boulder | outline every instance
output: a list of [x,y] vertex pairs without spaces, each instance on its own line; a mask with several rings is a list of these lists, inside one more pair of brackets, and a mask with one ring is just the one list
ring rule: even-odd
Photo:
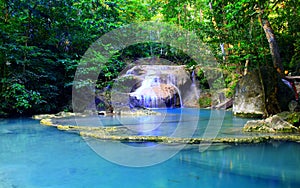
[[295,99],[295,94],[293,90],[285,84],[283,82],[280,76],[274,68],[268,67],[262,67],[264,68],[257,69],[250,72],[239,81],[236,88],[234,98],[233,109],[233,113],[238,116],[255,117],[265,117],[285,111],[289,110],[289,102]]
[[243,128],[243,131],[246,132],[253,132],[272,133],[281,133],[288,132],[286,133],[298,132],[299,130],[299,129],[283,119],[283,118],[277,115],[275,115],[263,120],[251,120],[247,122]]
[[293,126],[298,127],[300,126],[300,112],[288,112],[287,111],[283,112],[278,114],[276,114],[284,120],[288,122],[293,125]]

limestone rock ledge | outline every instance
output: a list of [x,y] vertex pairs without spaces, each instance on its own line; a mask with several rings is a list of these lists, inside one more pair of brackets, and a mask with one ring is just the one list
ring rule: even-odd
[[93,138],[105,141],[133,142],[152,142],[164,144],[217,144],[248,144],[269,142],[276,141],[285,141],[300,142],[300,135],[269,135],[240,137],[220,138],[182,138],[162,136],[147,136],[135,135],[131,132],[127,128],[123,126],[109,127],[88,127],[84,126],[62,125],[54,124],[51,119],[41,119],[40,123],[47,126],[51,126],[55,127],[59,130],[80,135],[80,136],[89,138]]
[[56,114],[41,114],[32,116],[32,118],[37,120],[50,119],[70,118],[71,117],[86,117],[98,115],[108,116],[112,116],[116,115],[121,116],[143,116],[156,115],[160,115],[160,113],[146,108],[135,108],[131,109],[128,107],[124,107],[121,109],[119,109],[113,113],[107,113],[104,111],[98,111],[100,112],[92,111],[86,111],[82,113],[64,112],[60,112]]
[[77,116],[78,117],[86,117],[90,114],[85,113],[84,115],[84,113],[78,114],[80,113],[64,112],[60,112],[56,114],[43,114],[35,115],[31,118],[38,120],[49,119],[57,119],[62,118],[73,117]]
[[291,113],[285,112],[275,115],[263,120],[251,120],[247,122],[243,128],[244,133],[245,132],[253,132],[272,133],[295,133],[300,131],[300,129],[292,124],[296,123],[295,124],[296,126],[297,122],[291,122],[288,117],[295,116]]

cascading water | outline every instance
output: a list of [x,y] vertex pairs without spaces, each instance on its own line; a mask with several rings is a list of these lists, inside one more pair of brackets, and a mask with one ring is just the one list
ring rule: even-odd
[[129,106],[132,108],[138,107],[151,108],[170,108],[183,107],[185,101],[189,100],[186,93],[189,93],[192,83],[190,75],[186,72],[184,66],[153,65],[137,65],[130,69],[126,72],[125,76],[130,76],[134,77],[137,81],[132,87],[132,89],[129,94]]
[[141,86],[135,91],[130,94],[130,101],[133,107],[134,106],[149,108],[167,108],[182,107],[182,102],[180,99],[180,92],[177,86],[176,85],[177,81],[175,76],[170,74],[166,75],[161,74],[161,75],[153,77],[147,77],[142,81]]
[[[166,108],[173,107],[181,107],[180,103],[182,102],[176,100],[180,99],[179,96],[179,91],[177,87],[175,86],[174,81],[175,79],[170,80],[170,79],[166,79],[166,81],[161,81],[163,80],[159,77],[146,77],[142,82],[140,87],[136,90],[134,92],[130,93],[130,102],[133,106],[137,107],[154,108],[168,107]],[[168,76],[168,78],[170,78],[173,76]]]
[[193,70],[191,75],[192,79],[192,85],[195,85],[195,70]]

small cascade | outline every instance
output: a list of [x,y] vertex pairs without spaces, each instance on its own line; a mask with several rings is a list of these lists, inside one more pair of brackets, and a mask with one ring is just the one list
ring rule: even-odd
[[175,75],[169,74],[167,75],[166,84],[171,84],[177,86],[177,79]]
[[136,107],[155,108],[162,108],[179,107],[182,105],[178,101],[179,92],[178,88],[172,83],[176,83],[176,78],[173,76],[168,75],[167,78],[169,78],[164,80],[157,76],[150,78],[152,77],[147,77],[147,79],[143,80],[143,81],[140,87],[135,91],[130,94],[130,106]]
[[128,70],[126,73],[126,75],[133,75],[133,71],[132,70]]
[[157,78],[154,78],[154,82],[156,85],[160,85],[161,82],[159,77],[155,77]]
[[192,84],[195,85],[195,78],[196,80],[195,75],[195,70],[193,70],[191,75],[192,79]]
[[[138,90],[130,94],[130,101],[131,105],[129,105],[135,107],[156,108],[170,108],[181,107],[183,106],[181,97],[179,89],[175,86],[171,84],[170,85],[164,84],[160,84],[156,85],[155,83],[154,87],[153,84],[150,88],[146,88],[143,90]],[[155,81],[153,82],[156,83]]]
[[190,93],[190,91],[196,91],[196,85],[195,71],[192,72],[191,75],[187,74],[184,66],[171,66],[159,65],[155,66],[149,65],[139,65],[132,68],[126,72],[126,75],[131,74],[138,80],[138,84],[132,87],[131,91],[129,94],[129,104],[132,108],[136,107],[153,108],[170,108],[183,107],[183,102],[185,103],[191,99],[197,102],[197,97],[194,93]]

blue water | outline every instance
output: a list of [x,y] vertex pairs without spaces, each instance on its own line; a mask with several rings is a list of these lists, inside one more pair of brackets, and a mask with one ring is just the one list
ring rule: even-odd
[[[162,113],[158,116],[140,116],[102,117],[94,116],[96,117],[70,119],[71,120],[65,122],[59,121],[59,124],[75,124],[83,126],[124,126],[133,131],[138,135],[153,135],[162,136],[185,137],[229,137],[233,134],[236,136],[249,136],[249,134],[242,134],[241,129],[248,119],[239,118],[232,116],[232,113],[228,111],[201,109],[183,108],[179,108],[175,109],[156,109],[155,111]],[[177,129],[181,129],[175,135],[174,132]],[[204,134],[205,132],[212,133],[207,135]]]
[[[52,127],[41,126],[38,121],[27,119],[1,119],[0,124],[0,188],[19,187],[31,188],[42,187],[70,187],[74,188],[89,187],[203,187],[300,187],[300,143],[271,143],[252,145],[240,145],[227,147],[219,146],[214,146],[203,152],[199,152],[199,146],[188,146],[166,161],[149,167],[137,168],[122,166],[111,162],[101,157],[87,144],[86,140],[77,135],[60,131]],[[227,135],[228,131],[240,126],[243,119],[232,118],[230,113],[226,113],[223,126],[221,135]],[[114,142],[102,142],[103,145],[108,144],[113,147]]]

